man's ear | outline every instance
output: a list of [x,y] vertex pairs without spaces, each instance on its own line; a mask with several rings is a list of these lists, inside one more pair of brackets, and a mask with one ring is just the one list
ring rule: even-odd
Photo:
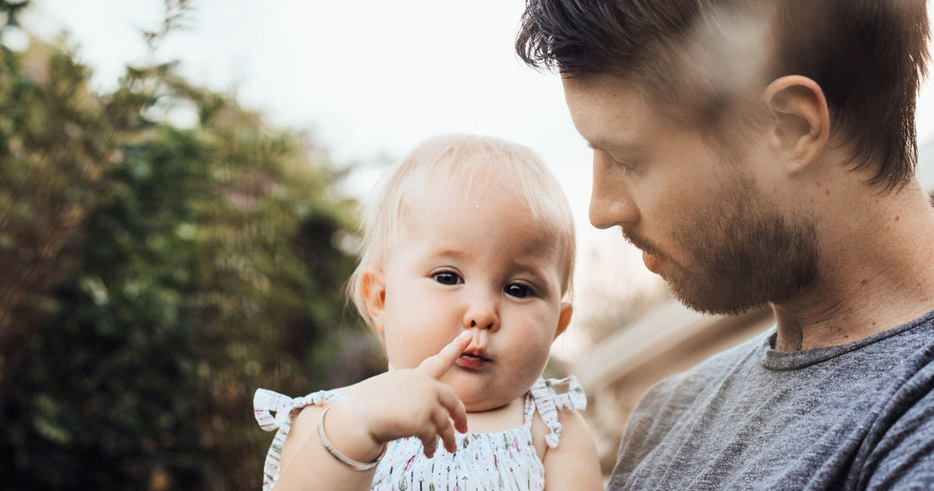
[[384,332],[384,328],[383,315],[385,307],[385,301],[386,289],[384,276],[382,271],[366,271],[362,276],[360,286],[361,290],[366,306],[367,312],[372,320],[374,329],[381,334]]
[[557,329],[554,337],[556,338],[565,331],[569,324],[572,317],[573,309],[572,305],[568,302],[562,302],[561,307],[561,312],[559,318]]
[[829,111],[825,97],[819,85],[811,79],[800,75],[791,75],[778,78],[768,85],[762,94],[763,100],[773,117],[769,127],[769,143],[771,148],[789,164],[789,170],[795,172],[805,168],[813,162],[826,146],[830,133],[830,124]]

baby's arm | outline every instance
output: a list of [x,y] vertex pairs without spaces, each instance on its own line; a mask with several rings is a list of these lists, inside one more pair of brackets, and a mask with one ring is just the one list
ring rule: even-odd
[[559,411],[559,421],[562,425],[562,431],[560,437],[560,442],[557,447],[548,449],[543,460],[545,471],[545,490],[550,491],[577,490],[585,491],[596,490],[603,491],[602,477],[594,439],[587,424],[579,412],[570,410]]
[[363,471],[354,469],[331,454],[320,437],[318,428],[325,410],[329,409],[324,420],[325,436],[337,452],[361,463],[375,462],[389,441],[410,436],[421,438],[427,457],[434,454],[439,436],[448,451],[455,451],[454,430],[466,432],[466,410],[451,388],[438,380],[449,368],[470,342],[469,331],[467,336],[460,336],[443,348],[440,353],[425,360],[414,370],[393,370],[366,380],[347,389],[345,397],[328,407],[307,406],[296,418],[281,451],[281,472],[274,490],[369,490],[376,468]]

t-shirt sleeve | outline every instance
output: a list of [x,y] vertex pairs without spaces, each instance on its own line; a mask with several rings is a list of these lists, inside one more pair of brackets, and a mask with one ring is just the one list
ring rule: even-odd
[[863,485],[858,488],[877,490],[925,490],[934,489],[934,389],[934,362],[923,367],[894,394],[867,442],[870,449],[862,475]]
[[692,397],[682,391],[685,387],[681,376],[675,376],[657,383],[643,395],[626,424],[617,457],[617,462],[613,472],[609,489],[614,489],[612,481],[618,480],[622,481],[651,451],[666,434],[679,417],[682,397],[688,398]]

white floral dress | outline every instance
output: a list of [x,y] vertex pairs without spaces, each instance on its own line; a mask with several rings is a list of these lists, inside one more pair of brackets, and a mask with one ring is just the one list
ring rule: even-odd
[[[494,490],[523,491],[540,491],[544,489],[544,467],[533,445],[531,426],[536,409],[551,432],[546,436],[546,444],[552,448],[558,446],[561,428],[558,418],[558,410],[578,410],[586,408],[586,395],[574,376],[561,379],[539,379],[525,396],[525,412],[523,423],[518,427],[499,432],[456,434],[457,452],[453,454],[439,446],[433,458],[424,457],[421,441],[413,436],[389,442],[385,455],[377,467],[371,491],[490,491]],[[296,399],[264,389],[257,389],[254,398],[254,409],[257,421],[267,431],[278,430],[267,454],[265,463],[263,490],[270,491],[279,477],[279,461],[282,445],[298,412],[307,405],[325,405],[342,397],[333,391],[319,391]],[[561,393],[556,392],[555,387],[567,388]]]

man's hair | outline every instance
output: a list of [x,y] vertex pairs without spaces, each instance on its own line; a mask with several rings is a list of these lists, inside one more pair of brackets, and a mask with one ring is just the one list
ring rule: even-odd
[[887,189],[897,188],[914,175],[917,156],[915,102],[927,58],[928,23],[925,0],[580,0],[528,0],[516,42],[516,51],[525,62],[539,68],[557,68],[565,75],[596,73],[619,76],[680,117],[708,131],[722,131],[751,94],[783,75],[803,75],[819,83],[827,100],[833,129],[852,150],[854,168],[875,166],[870,182]]
[[[560,184],[535,152],[526,146],[490,137],[471,135],[445,135],[429,139],[417,146],[384,176],[375,194],[364,203],[362,227],[363,236],[359,263],[348,282],[348,296],[364,320],[372,326],[361,288],[364,274],[382,269],[392,255],[394,246],[410,210],[423,205],[418,201],[424,190],[440,186],[452,193],[484,193],[491,184],[504,184],[525,202],[530,212],[528,219],[554,238],[562,265],[562,295],[569,299],[575,259],[575,236],[573,219],[567,199]],[[467,214],[474,210],[463,210]]]

